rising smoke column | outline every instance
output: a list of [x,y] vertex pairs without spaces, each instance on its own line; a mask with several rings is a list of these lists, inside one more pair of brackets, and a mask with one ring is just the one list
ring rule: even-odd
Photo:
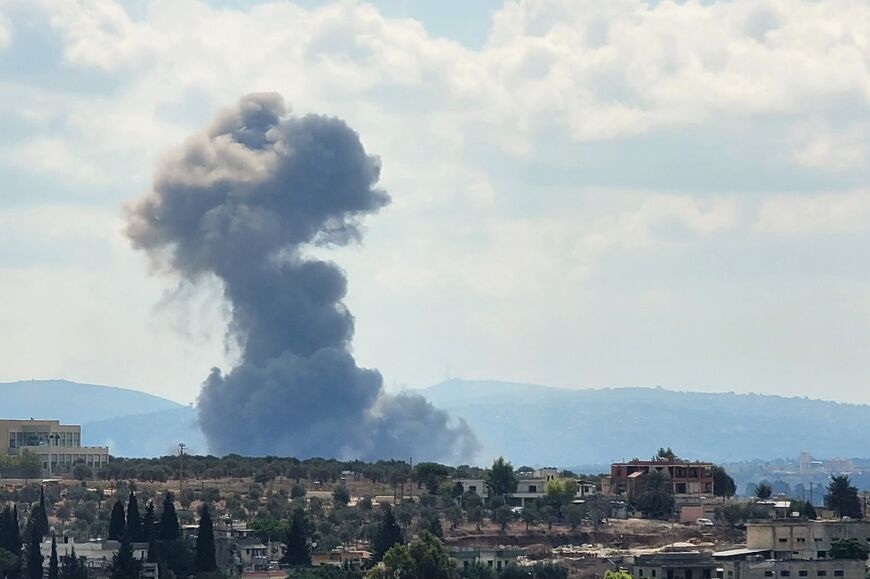
[[473,452],[477,441],[463,420],[452,426],[447,415],[416,395],[385,395],[379,371],[359,368],[350,352],[355,320],[342,302],[347,290],[346,276],[335,264],[307,257],[304,250],[312,245],[342,245],[360,239],[359,219],[386,206],[390,197],[376,186],[381,168],[378,158],[367,155],[356,133],[339,119],[320,116],[290,117],[279,94],[246,95],[236,107],[220,112],[205,131],[194,135],[166,158],[158,168],[152,191],[127,209],[127,233],[135,247],[146,251],[158,267],[193,282],[212,275],[220,279],[231,310],[229,335],[241,348],[241,362],[226,375],[214,368],[203,385],[198,402],[199,422],[213,453],[374,458],[411,456],[444,460],[465,458]]

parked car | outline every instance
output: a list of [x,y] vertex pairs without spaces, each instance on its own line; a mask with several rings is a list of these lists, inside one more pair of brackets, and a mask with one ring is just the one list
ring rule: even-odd
[[714,525],[713,521],[707,518],[698,518],[695,523],[699,526],[710,527],[714,526]]

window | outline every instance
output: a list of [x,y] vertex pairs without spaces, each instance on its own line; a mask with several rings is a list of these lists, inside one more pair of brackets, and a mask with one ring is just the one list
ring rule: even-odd
[[656,577],[656,570],[654,569],[651,571],[651,575],[652,577]]
[[825,559],[827,555],[827,552],[825,551],[817,551],[817,558],[820,559]]
[[783,577],[789,577],[790,575],[790,571],[786,570],[781,570],[780,572],[780,576]]
[[638,573],[639,576],[642,577],[644,576],[644,570],[641,568]]
[[[815,540],[814,541],[818,543],[823,541],[821,537],[817,537],[813,539]],[[868,541],[870,541],[870,538],[868,538]]]
[[779,538],[778,541],[780,543],[785,543],[787,542],[787,538]]
[[704,569],[702,572],[702,578],[705,579],[711,579],[711,570],[709,569]]
[[528,488],[528,492],[531,493],[536,493],[537,491],[537,486],[535,485],[529,485]]
[[836,570],[834,570],[834,576],[837,577],[843,577],[844,575],[844,570],[840,569]]
[[773,571],[765,571],[764,574],[765,577],[773,577]]
[[799,570],[798,574],[799,574],[800,577],[804,577],[808,576],[808,571],[806,570]]
[[799,543],[804,543],[806,542],[806,538],[802,537],[799,537],[795,540]]
[[477,486],[475,485],[469,485],[469,491],[475,493],[477,493]]
[[821,570],[817,571],[817,576],[819,577],[823,577],[827,575],[827,572],[824,570]]

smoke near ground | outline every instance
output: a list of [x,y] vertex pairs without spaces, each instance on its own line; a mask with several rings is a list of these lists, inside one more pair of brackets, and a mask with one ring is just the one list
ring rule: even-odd
[[268,93],[247,95],[234,107],[220,112],[205,131],[194,135],[160,163],[151,192],[127,209],[128,235],[136,248],[147,251],[156,266],[194,283],[212,274],[221,280],[232,313],[228,333],[241,349],[241,362],[226,375],[214,368],[203,385],[198,404],[199,420],[212,452],[263,455],[322,456],[365,459],[412,456],[426,459],[459,460],[473,454],[477,439],[463,421],[451,422],[448,415],[416,395],[386,395],[378,370],[359,368],[350,352],[355,320],[342,302],[347,290],[346,276],[335,264],[310,258],[304,249],[313,245],[342,245],[360,239],[359,219],[389,204],[389,196],[378,187],[380,160],[366,153],[357,134],[340,119],[318,116],[290,117],[279,94]]

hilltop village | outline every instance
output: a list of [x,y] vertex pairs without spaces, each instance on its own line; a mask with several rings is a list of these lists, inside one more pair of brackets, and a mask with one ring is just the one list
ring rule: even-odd
[[562,469],[516,466],[499,457],[487,468],[395,460],[374,462],[310,459],[191,456],[183,452],[158,459],[110,458],[108,447],[81,447],[81,428],[52,421],[0,421],[0,577],[40,579],[219,577],[381,578],[598,577],[613,579],[670,579],[863,578],[870,544],[870,524],[863,522],[866,502],[847,476],[836,474],[812,498],[790,498],[765,482],[757,485],[751,497],[736,498],[736,484],[723,467],[678,456],[663,447],[650,458],[613,463],[607,473],[583,474]]

